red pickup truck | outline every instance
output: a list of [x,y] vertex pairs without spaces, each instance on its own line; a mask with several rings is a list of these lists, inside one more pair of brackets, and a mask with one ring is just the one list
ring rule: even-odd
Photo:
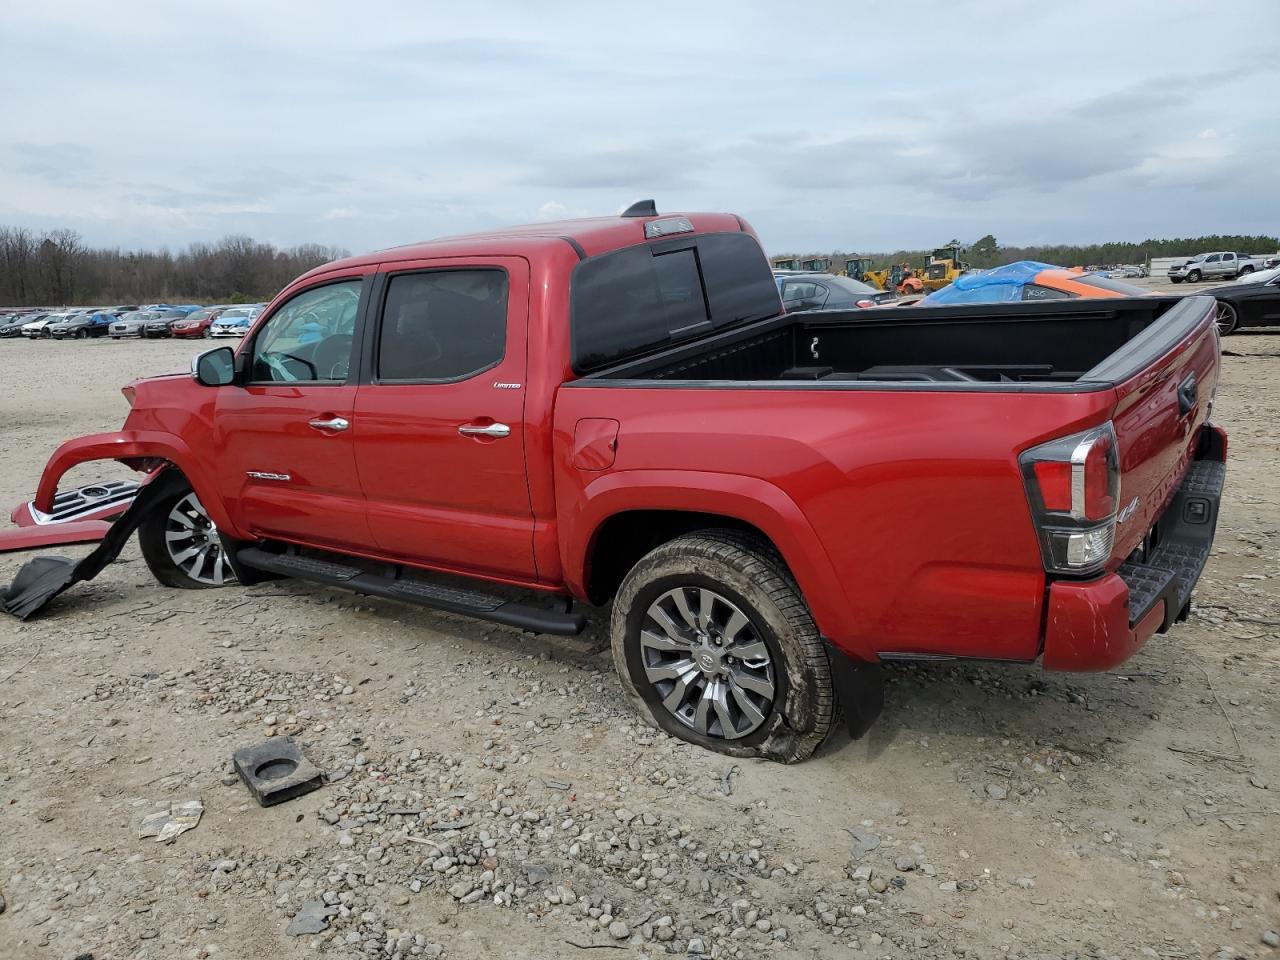
[[1226,435],[1208,422],[1220,365],[1213,299],[1161,297],[783,313],[768,263],[751,228],[733,214],[660,215],[645,201],[618,217],[540,224],[408,246],[331,263],[300,277],[277,296],[240,345],[201,353],[188,374],[141,380],[123,389],[132,409],[121,431],[69,441],[53,455],[26,515],[50,519],[76,496],[56,493],[60,476],[85,460],[118,459],[146,473],[156,492],[134,518],[145,559],[163,584],[204,588],[282,574],[539,631],[572,635],[585,625],[572,600],[611,605],[612,650],[625,692],[644,715],[671,734],[724,753],[796,761],[811,754],[843,713],[857,736],[880,712],[880,662],[905,659],[974,658],[1043,663],[1045,670],[1109,670],[1184,616],[1212,542],[1225,472]]

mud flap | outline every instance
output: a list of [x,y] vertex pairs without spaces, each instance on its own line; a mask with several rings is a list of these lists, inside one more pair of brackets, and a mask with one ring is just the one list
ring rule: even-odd
[[5,612],[25,620],[40,609],[50,600],[75,583],[92,579],[117,557],[146,514],[156,502],[189,487],[186,478],[176,469],[166,469],[143,486],[127,510],[113,522],[99,545],[80,561],[69,558],[50,556],[38,557],[24,564],[12,582],[0,595],[0,606]]
[[856,660],[826,640],[828,656],[831,667],[832,680],[851,738],[856,740],[865,735],[882,712],[884,701],[883,681],[879,663]]

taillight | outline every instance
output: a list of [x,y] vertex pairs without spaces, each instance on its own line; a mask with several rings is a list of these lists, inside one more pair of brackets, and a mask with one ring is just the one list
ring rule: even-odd
[[1119,458],[1114,427],[1108,422],[1098,428],[1047,442],[1024,452],[1019,459],[1033,517],[1039,534],[1045,570],[1052,572],[1088,575],[1102,568],[1112,552],[1120,482]]
[[859,308],[866,308],[873,307],[876,305],[875,301],[866,298],[856,301],[856,306]]

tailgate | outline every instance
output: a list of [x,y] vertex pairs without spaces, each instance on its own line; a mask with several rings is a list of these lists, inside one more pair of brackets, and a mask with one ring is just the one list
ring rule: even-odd
[[1109,568],[1114,569],[1139,546],[1172,499],[1193,458],[1202,425],[1208,421],[1218,380],[1220,347],[1215,323],[1216,303],[1211,297],[1196,296],[1186,298],[1083,379],[1107,378],[1116,383],[1117,404],[1112,419],[1118,443],[1121,476],[1116,535]]

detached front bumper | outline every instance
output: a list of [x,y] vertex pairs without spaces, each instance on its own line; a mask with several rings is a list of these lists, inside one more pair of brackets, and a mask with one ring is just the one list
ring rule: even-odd
[[[1056,581],[1049,588],[1043,659],[1045,670],[1086,672],[1110,670],[1136,653],[1154,633],[1164,632],[1187,615],[1191,595],[1211,551],[1226,472],[1222,459],[1194,460],[1168,508],[1156,523],[1154,544],[1140,561],[1129,559],[1115,572],[1090,581]],[[1225,457],[1225,434],[1215,433],[1216,447]]]

